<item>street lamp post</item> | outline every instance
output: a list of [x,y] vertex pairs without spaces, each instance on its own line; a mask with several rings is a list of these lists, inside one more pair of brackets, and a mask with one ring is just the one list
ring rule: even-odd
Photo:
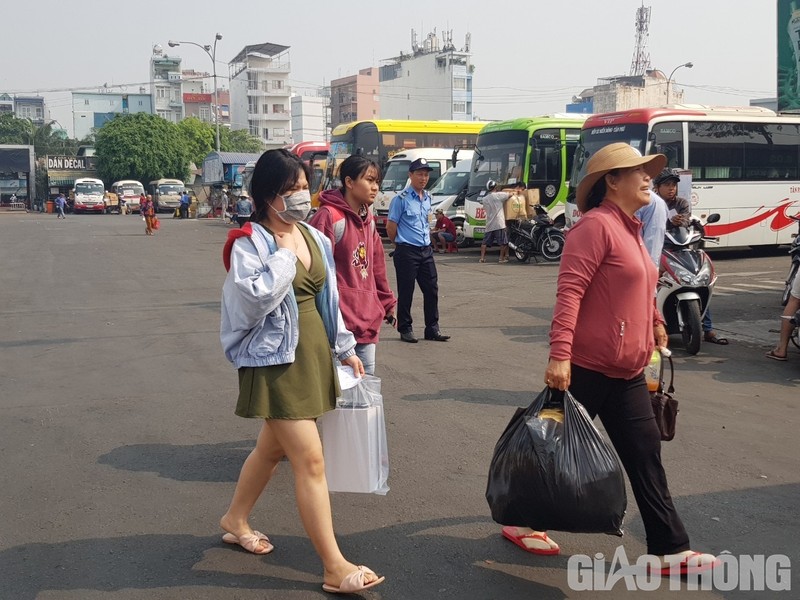
[[218,41],[222,39],[221,33],[216,33],[213,45],[202,45],[198,43],[189,41],[176,41],[170,40],[167,44],[171,47],[176,47],[182,44],[187,44],[196,46],[205,51],[212,61],[212,65],[214,92],[214,119],[216,126],[216,151],[220,152],[220,134],[219,115],[218,90],[216,68],[216,46]]
[[690,70],[694,66],[692,62],[688,62],[677,66],[671,72],[667,82],[667,93],[666,104],[669,104],[670,100],[670,95],[672,78],[675,72],[679,69],[683,67],[690,68]]

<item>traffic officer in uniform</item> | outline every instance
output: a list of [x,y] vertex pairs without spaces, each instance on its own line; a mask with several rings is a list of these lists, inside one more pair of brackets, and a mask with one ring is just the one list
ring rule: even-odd
[[438,277],[431,244],[429,220],[431,209],[431,196],[425,189],[429,181],[431,168],[424,157],[411,162],[409,169],[410,185],[394,197],[390,205],[387,224],[387,234],[396,247],[393,256],[397,282],[397,326],[402,342],[417,343],[412,327],[411,309],[416,281],[419,285],[423,295],[425,326],[424,336],[426,340],[446,342],[450,337],[441,333],[439,329],[438,294]]

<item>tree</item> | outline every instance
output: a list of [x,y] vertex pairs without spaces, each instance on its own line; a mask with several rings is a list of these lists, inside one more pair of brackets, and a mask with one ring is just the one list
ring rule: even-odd
[[264,152],[263,144],[260,139],[252,135],[247,130],[231,130],[227,128],[221,128],[220,137],[220,145],[221,151],[230,152],[255,153]]
[[204,159],[215,147],[215,132],[213,127],[208,123],[201,121],[195,117],[188,117],[178,123],[178,128],[183,138],[184,145],[190,160],[196,165],[202,166]]
[[97,156],[97,166],[100,177],[109,182],[129,178],[145,182],[161,178],[172,178],[185,179],[188,174],[189,155],[186,148],[185,139],[177,125],[158,116],[145,113],[117,115],[97,130],[95,147]]
[[43,157],[47,155],[74,155],[77,149],[77,142],[73,139],[68,138],[63,130],[53,128],[53,121],[40,126],[35,125],[30,119],[20,119],[9,113],[0,115],[0,143],[7,144],[33,145],[36,157]]

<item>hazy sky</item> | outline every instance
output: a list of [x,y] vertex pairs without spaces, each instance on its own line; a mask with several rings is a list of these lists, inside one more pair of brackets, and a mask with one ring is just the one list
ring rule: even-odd
[[[462,48],[466,32],[472,33],[475,115],[485,119],[500,119],[562,111],[573,95],[595,84],[599,77],[628,74],[634,49],[634,19],[639,0],[574,1],[498,0],[492,2],[471,0],[387,2],[350,1],[260,2],[189,0],[86,0],[79,2],[40,0],[34,4],[15,2],[3,6],[3,32],[0,36],[0,92],[45,94],[53,117],[72,132],[70,91],[124,83],[130,93],[148,82],[149,57],[155,43],[183,58],[183,68],[211,71],[211,61],[203,51],[191,46],[167,48],[169,38],[211,44],[217,31],[224,36],[217,46],[218,76],[228,76],[227,62],[245,45],[269,41],[291,47],[291,84],[296,91],[316,87],[411,49],[411,28],[416,30],[420,42],[430,30],[453,30],[454,46]],[[668,73],[676,66],[692,60],[694,69],[681,68],[675,75],[676,84],[685,88],[685,102],[745,106],[751,98],[775,96],[776,74],[776,2],[772,0],[652,0],[649,47],[652,66]]]

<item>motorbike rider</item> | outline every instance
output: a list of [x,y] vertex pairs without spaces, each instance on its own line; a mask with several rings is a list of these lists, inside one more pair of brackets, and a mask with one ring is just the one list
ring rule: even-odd
[[[691,217],[691,205],[688,200],[677,195],[679,179],[679,175],[669,168],[665,168],[659,175],[654,178],[653,182],[655,193],[664,200],[669,211],[667,228],[688,227]],[[713,328],[710,306],[704,314],[702,324],[704,341],[725,346],[729,343],[728,339],[717,335]]]
[[669,213],[669,222],[668,227],[672,228],[677,227],[685,227],[689,225],[691,214],[691,206],[688,200],[677,196],[678,184],[681,178],[672,170],[666,167],[653,181],[655,192],[666,202]]

